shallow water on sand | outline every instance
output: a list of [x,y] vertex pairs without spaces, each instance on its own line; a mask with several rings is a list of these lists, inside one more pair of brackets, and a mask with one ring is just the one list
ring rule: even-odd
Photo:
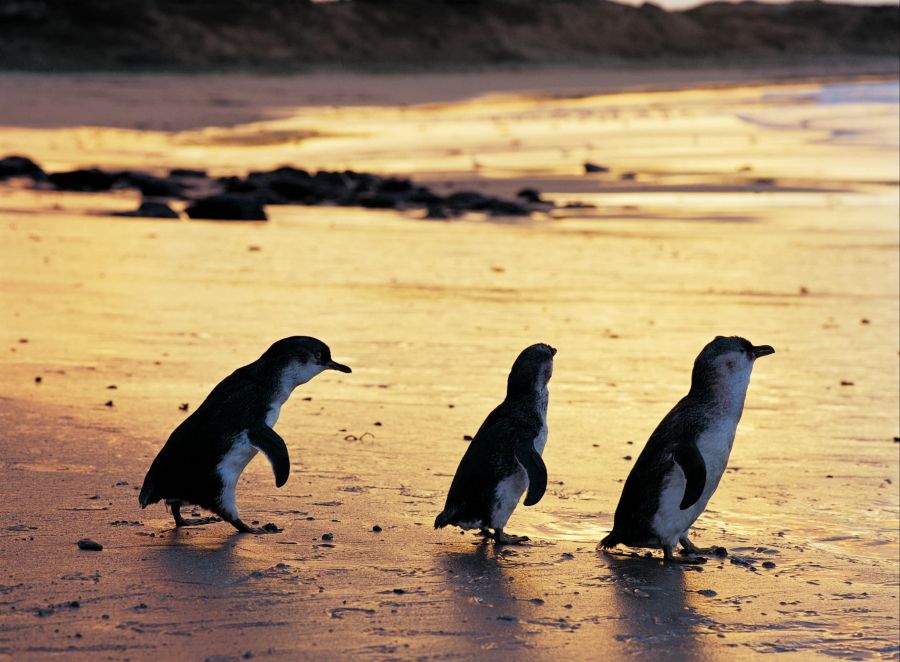
[[[5,349],[0,384],[4,483],[2,549],[8,576],[0,587],[0,655],[159,656],[359,654],[368,657],[470,657],[492,649],[531,659],[619,655],[738,659],[766,653],[893,659],[898,655],[898,329],[900,325],[896,153],[869,141],[833,141],[820,129],[771,128],[737,118],[745,111],[772,113],[761,89],[586,100],[490,101],[421,109],[337,109],[315,116],[323,124],[353,115],[373,133],[310,145],[310,155],[375,171],[396,169],[398,152],[433,166],[412,127],[420,120],[448,135],[481,126],[478,174],[458,168],[453,180],[501,192],[535,182],[550,196],[598,205],[517,223],[469,219],[425,224],[406,214],[333,208],[270,207],[266,225],[110,219],[103,212],[133,207],[135,198],[6,190],[0,204],[0,328]],[[295,472],[279,491],[264,460],[252,462],[238,488],[243,514],[286,527],[279,536],[236,537],[222,523],[175,535],[161,506],[139,511],[134,489],[167,434],[225,373],[255,358],[275,338],[300,333],[323,338],[353,375],[325,374],[294,393],[276,426],[291,450]],[[778,351],[757,363],[728,471],[693,537],[697,545],[725,545],[732,556],[694,569],[664,567],[654,560],[593,552],[610,525],[622,481],[654,426],[687,389],[694,354],[716,334],[739,334]],[[517,509],[508,529],[533,537],[533,545],[499,551],[450,530],[431,531],[465,441],[503,394],[507,371],[520,348],[539,340],[558,347],[549,410],[548,493],[537,507]],[[736,126],[752,134],[762,150],[687,140],[678,159],[650,148],[639,106],[654,107],[664,136],[703,126],[733,137]],[[636,183],[573,174],[587,136],[552,128],[551,116],[571,114],[573,103],[590,113],[583,127],[616,170],[639,169]],[[508,159],[499,137],[517,125],[574,155],[529,176],[543,148]],[[169,146],[185,137],[123,136],[114,145],[121,162],[147,162],[146,141]],[[888,134],[889,106],[879,105],[871,124],[861,112],[817,119]],[[304,149],[280,145],[246,151],[250,166],[304,158]],[[236,164],[237,150],[212,144],[190,161]],[[31,154],[57,140],[65,155],[70,133],[40,132]],[[99,555],[73,549],[82,536],[107,545]],[[99,128],[97,162],[113,152]],[[801,114],[810,108],[778,101],[782,114]],[[484,129],[486,118],[503,111],[502,129]],[[417,117],[403,130],[388,115]]]

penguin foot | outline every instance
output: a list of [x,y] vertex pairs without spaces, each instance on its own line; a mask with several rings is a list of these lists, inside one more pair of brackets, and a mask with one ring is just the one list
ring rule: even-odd
[[272,523],[268,523],[260,527],[251,527],[238,518],[229,522],[233,526],[241,533],[247,533],[257,535],[279,533],[283,531],[283,529]]
[[496,544],[521,544],[530,540],[530,538],[526,536],[519,536],[505,533],[500,529],[496,529],[493,538]]
[[221,521],[219,517],[213,516],[198,518],[185,519],[181,514],[180,510],[181,506],[181,502],[166,502],[170,505],[176,528],[178,527],[191,526],[198,526]]
[[701,556],[690,558],[676,558],[673,554],[674,546],[668,545],[663,546],[664,562],[687,565],[695,565],[707,563],[707,559]]
[[183,519],[179,522],[176,522],[176,527],[191,526],[200,526],[221,521],[221,518],[213,516],[199,518]]
[[679,539],[679,542],[682,547],[679,554],[684,555],[696,554],[705,555],[714,555],[723,556],[727,555],[727,550],[724,548],[719,546],[703,547],[705,548],[698,547],[686,536]]

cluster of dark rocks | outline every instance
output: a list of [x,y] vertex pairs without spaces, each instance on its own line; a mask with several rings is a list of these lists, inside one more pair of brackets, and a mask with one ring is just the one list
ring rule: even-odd
[[0,160],[0,181],[14,177],[32,179],[37,187],[46,187],[63,191],[102,192],[118,189],[138,189],[145,198],[139,208],[119,215],[161,218],[178,218],[178,214],[164,201],[174,199],[189,201],[185,211],[190,218],[225,220],[267,220],[265,205],[328,205],[400,210],[423,209],[427,219],[448,219],[473,211],[493,216],[528,216],[534,211],[552,209],[553,204],[542,199],[537,191],[525,188],[513,201],[472,191],[460,191],[443,196],[407,178],[389,177],[349,170],[311,172],[286,165],[270,171],[251,172],[245,177],[210,178],[204,170],[171,169],[165,178],[140,171],[107,171],[95,168],[48,173],[30,159],[20,156],[9,156]]

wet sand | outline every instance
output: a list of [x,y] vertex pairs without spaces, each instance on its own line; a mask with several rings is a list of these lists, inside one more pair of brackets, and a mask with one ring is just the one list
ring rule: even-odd
[[[458,659],[493,653],[524,659],[685,656],[695,660],[742,659],[777,652],[794,660],[820,654],[841,659],[896,659],[898,651],[898,279],[897,103],[825,103],[818,85],[554,99],[506,97],[418,107],[299,108],[288,118],[226,128],[164,133],[110,128],[0,129],[0,151],[25,153],[48,165],[161,168],[200,165],[225,174],[284,163],[407,174],[439,186],[509,192],[531,183],[556,200],[597,204],[512,223],[469,217],[451,222],[422,222],[411,213],[315,207],[270,207],[268,224],[111,219],[106,213],[136,206],[133,192],[87,195],[4,187],[0,201],[3,475],[0,655],[12,658],[275,658]],[[280,337],[298,333],[320,336],[355,373],[323,375],[294,393],[276,426],[292,453],[292,477],[279,491],[263,458],[250,463],[237,492],[243,517],[284,526],[278,536],[239,536],[223,523],[175,532],[162,505],[140,511],[135,490],[167,434],[216,382]],[[687,389],[693,356],[718,333],[740,334],[778,350],[757,365],[728,472],[696,529],[695,543],[725,545],[731,556],[694,567],[666,567],[659,559],[596,552],[633,459],[658,421]],[[546,461],[552,482],[541,504],[515,512],[508,530],[533,537],[532,545],[497,549],[454,531],[431,529],[466,441],[502,396],[508,367],[521,347],[540,340],[559,347],[551,393]],[[582,176],[585,159],[611,166],[607,175]],[[103,543],[101,553],[77,549],[81,537]],[[316,131],[315,140],[290,140],[284,131]]]

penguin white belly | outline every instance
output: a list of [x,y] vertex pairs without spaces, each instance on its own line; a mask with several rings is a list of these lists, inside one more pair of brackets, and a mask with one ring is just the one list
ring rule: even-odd
[[544,388],[540,391],[538,399],[537,412],[541,420],[542,424],[541,428],[533,442],[534,448],[541,456],[546,445],[548,436],[547,415],[547,411],[549,395],[545,385]]
[[689,529],[706,508],[711,497],[717,488],[728,462],[735,435],[737,420],[729,419],[709,427],[698,437],[696,444],[703,458],[706,470],[706,480],[703,492],[697,502],[682,511],[680,507],[686,487],[686,480],[683,470],[676,462],[673,469],[664,480],[657,511],[653,518],[652,529],[659,538],[663,545],[675,545],[681,537],[687,535]]
[[236,504],[236,487],[238,479],[247,465],[256,455],[258,450],[250,444],[249,438],[246,432],[243,432],[233,438],[231,447],[216,467],[223,484],[223,487],[219,497],[219,504],[223,511],[235,519],[239,516]]
[[548,430],[547,425],[545,420],[541,429],[533,442],[534,448],[541,456],[546,445],[548,436]]
[[273,429],[278,419],[280,414],[281,404],[272,404],[266,413],[265,420],[266,425]]
[[522,496],[527,489],[529,483],[527,473],[523,467],[517,463],[517,468],[515,472],[500,481],[495,489],[495,499],[491,514],[491,522],[487,525],[491,528],[500,529],[504,528]]

